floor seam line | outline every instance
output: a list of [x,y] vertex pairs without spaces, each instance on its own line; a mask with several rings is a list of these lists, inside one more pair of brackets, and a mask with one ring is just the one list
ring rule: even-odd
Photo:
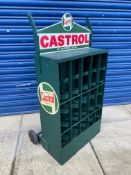
[[17,135],[16,144],[14,152],[14,155],[11,167],[10,172],[10,174],[8,175],[13,175],[14,173],[15,165],[16,161],[16,157],[18,149],[19,141],[21,133],[21,129],[23,117],[23,114],[21,117],[19,130]]
[[107,124],[119,122],[127,121],[131,121],[131,119],[121,119],[123,120],[110,121],[108,122],[102,121],[102,124]]
[[96,158],[99,165],[102,171],[103,175],[107,175],[106,174],[102,165],[102,164],[99,159],[94,147],[92,143],[90,142],[89,142],[92,149]]

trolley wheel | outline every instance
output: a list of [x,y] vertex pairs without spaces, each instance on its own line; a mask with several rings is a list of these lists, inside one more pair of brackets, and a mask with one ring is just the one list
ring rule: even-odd
[[39,143],[37,134],[36,133],[34,130],[29,130],[28,134],[30,139],[33,144],[37,145]]

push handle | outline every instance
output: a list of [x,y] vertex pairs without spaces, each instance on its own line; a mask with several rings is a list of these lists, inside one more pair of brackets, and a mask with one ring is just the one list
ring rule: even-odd
[[90,21],[89,18],[86,18],[86,22],[87,26],[91,32],[90,37],[90,42],[89,47],[93,46],[92,45],[92,26]]
[[34,38],[35,52],[35,61],[36,69],[37,73],[41,73],[41,65],[40,58],[39,43],[39,38],[38,38],[36,26],[32,17],[31,13],[29,12],[27,15],[30,25],[31,25]]
[[34,38],[35,50],[36,54],[39,54],[39,45],[37,33],[36,26],[32,17],[31,13],[30,12],[27,14],[30,24],[31,25]]

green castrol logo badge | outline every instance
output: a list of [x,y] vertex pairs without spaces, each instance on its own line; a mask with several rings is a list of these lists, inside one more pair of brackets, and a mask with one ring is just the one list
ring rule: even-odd
[[62,25],[63,27],[66,31],[70,31],[73,27],[73,19],[71,14],[67,13],[65,13],[62,18]]
[[59,107],[59,103],[57,95],[55,91],[52,86],[48,83],[47,82],[43,82],[39,84],[38,89],[38,95],[40,103],[43,109],[48,113],[52,115],[56,114],[58,111]]

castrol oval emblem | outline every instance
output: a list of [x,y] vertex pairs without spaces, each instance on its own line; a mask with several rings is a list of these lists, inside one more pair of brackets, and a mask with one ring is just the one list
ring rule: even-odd
[[62,18],[62,25],[63,27],[66,31],[70,31],[73,27],[73,19],[71,14],[67,13],[65,13]]
[[40,103],[43,109],[48,113],[52,115],[56,114],[58,111],[59,107],[59,103],[57,95],[55,91],[51,85],[49,83],[45,82],[41,82],[38,87],[38,95]]

